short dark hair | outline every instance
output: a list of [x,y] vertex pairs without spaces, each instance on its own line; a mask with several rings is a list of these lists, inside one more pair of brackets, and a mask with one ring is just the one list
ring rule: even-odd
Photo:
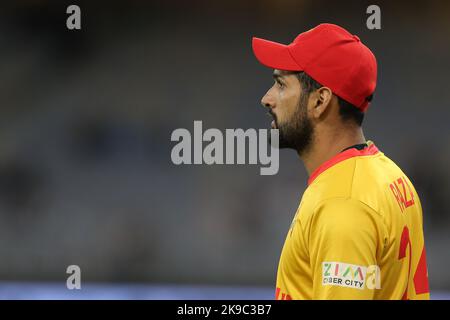
[[[361,126],[364,118],[364,113],[352,104],[337,96],[338,100],[339,107],[339,113],[342,119],[345,121],[349,120],[352,121],[359,126]],[[296,75],[302,87],[302,94],[308,95],[315,90],[316,90],[323,86],[315,80],[304,72],[295,72]],[[367,97],[368,102],[372,100],[373,95]]]

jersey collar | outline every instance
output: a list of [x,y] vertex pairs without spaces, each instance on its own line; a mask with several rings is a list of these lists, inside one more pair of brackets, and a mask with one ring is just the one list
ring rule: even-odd
[[338,163],[353,157],[362,156],[374,155],[380,151],[378,149],[372,141],[367,141],[368,146],[361,150],[355,148],[351,148],[339,153],[319,166],[310,176],[308,180],[308,186],[323,172],[330,168]]

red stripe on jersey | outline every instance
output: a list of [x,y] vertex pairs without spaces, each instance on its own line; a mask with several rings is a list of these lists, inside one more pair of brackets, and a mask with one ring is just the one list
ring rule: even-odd
[[378,148],[374,144],[370,144],[369,146],[361,150],[355,149],[357,148],[352,148],[338,154],[330,159],[326,161],[315,170],[311,175],[308,180],[308,186],[323,172],[338,163],[353,157],[362,156],[374,155],[379,152]]

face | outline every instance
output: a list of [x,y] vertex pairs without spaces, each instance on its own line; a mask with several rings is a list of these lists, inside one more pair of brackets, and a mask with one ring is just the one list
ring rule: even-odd
[[286,71],[275,70],[273,74],[274,79],[274,83],[261,100],[262,105],[268,108],[268,112],[273,118],[271,126],[274,129],[279,129],[279,148],[291,148],[296,150],[300,155],[304,153],[311,144],[314,132],[314,128],[308,114],[308,96],[302,93],[301,85],[297,77],[294,73]]

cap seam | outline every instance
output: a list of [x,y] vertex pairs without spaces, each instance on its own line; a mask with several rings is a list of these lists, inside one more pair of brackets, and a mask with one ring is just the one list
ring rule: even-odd
[[[286,46],[288,52],[291,58],[296,64],[300,69],[304,69],[304,67],[300,65],[296,59],[295,59],[290,50],[289,46]],[[303,70],[298,70],[301,71]]]
[[[356,65],[356,63],[353,63],[350,71],[347,75],[344,81],[342,81],[342,84],[347,84],[349,78],[353,77],[355,71]],[[358,59],[358,64],[361,64],[361,60],[362,52],[361,50],[357,53],[359,54]],[[345,100],[349,100],[348,99],[347,97],[341,97],[341,94],[336,94],[340,97]],[[360,103],[357,104],[359,105],[354,105],[359,108],[360,107]],[[347,102],[349,102],[353,104],[353,102],[349,101]],[[340,88],[343,89],[343,87]]]

